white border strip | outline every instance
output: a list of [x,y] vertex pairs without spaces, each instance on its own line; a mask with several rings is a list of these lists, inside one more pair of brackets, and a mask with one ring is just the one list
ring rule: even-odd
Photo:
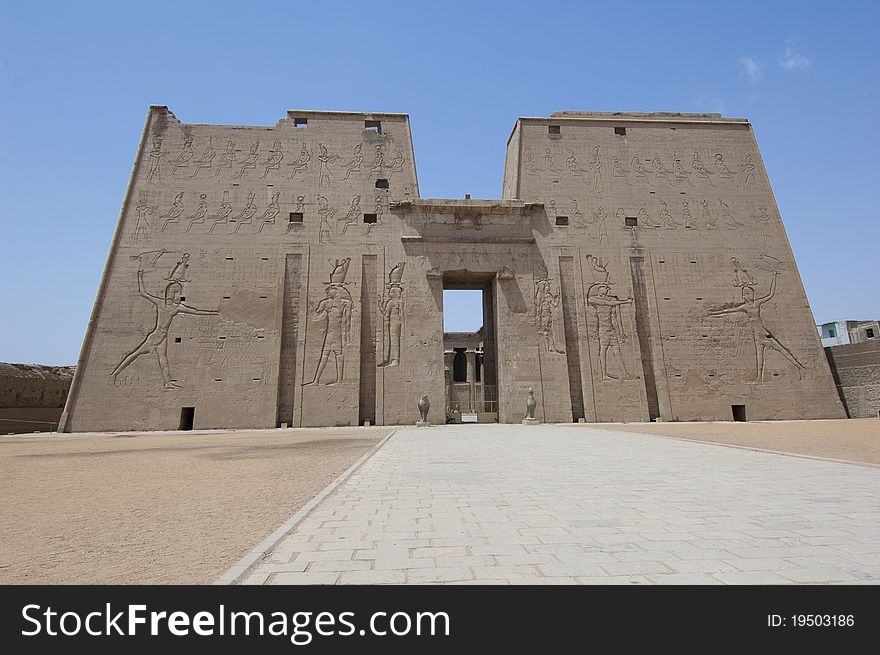
[[232,585],[239,584],[250,570],[260,563],[275,546],[280,541],[294,530],[297,525],[318,505],[328,496],[345,482],[395,434],[399,428],[395,428],[385,437],[344,472],[289,518],[278,528],[211,584],[216,585]]

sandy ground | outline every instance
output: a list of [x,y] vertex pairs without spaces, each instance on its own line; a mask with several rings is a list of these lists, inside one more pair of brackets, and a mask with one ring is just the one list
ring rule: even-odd
[[729,422],[615,424],[590,424],[590,426],[611,430],[655,434],[718,443],[738,445],[775,451],[880,464],[880,420],[873,418],[853,419],[797,421]]
[[331,428],[315,429],[198,433],[1,437],[0,446],[0,583],[79,583],[84,584],[209,583],[214,580],[391,431],[386,428]]

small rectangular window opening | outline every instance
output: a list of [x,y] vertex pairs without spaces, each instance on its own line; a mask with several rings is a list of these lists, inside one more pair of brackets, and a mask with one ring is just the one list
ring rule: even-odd
[[299,212],[291,212],[289,215],[289,223],[304,223],[304,217],[303,213]]
[[194,418],[195,407],[181,407],[180,417],[179,430],[193,430]]
[[175,339],[175,343],[180,343],[182,342],[182,338],[180,337],[176,337]]
[[181,296],[180,299],[181,302],[185,302],[186,298],[185,296]]
[[873,328],[867,328],[866,331],[866,338],[872,339],[875,335]]
[[746,422],[746,409],[745,405],[731,405],[733,420],[739,422]]
[[626,128],[624,127],[614,127],[614,134],[620,136],[625,136],[626,134]]
[[374,132],[378,134],[382,134],[381,125],[381,121],[367,120],[365,122],[365,130]]
[[828,336],[831,338],[832,338],[836,337],[836,333],[834,329],[833,328],[829,328],[828,332]]
[[557,125],[551,125],[548,127],[548,131],[550,135],[557,135],[555,136],[561,135],[561,127]]
[[375,184],[375,188],[386,189],[390,188],[389,187],[389,183],[387,179],[381,178],[376,180]]
[[374,224],[378,222],[377,214],[363,214],[363,223],[368,224]]
[[308,124],[308,118],[296,117],[293,119],[294,127],[301,128],[305,128]]
[[557,215],[554,223],[558,226],[569,226],[569,217],[562,215]]
[[637,217],[625,217],[625,226],[632,227],[634,227],[638,225],[638,221]]

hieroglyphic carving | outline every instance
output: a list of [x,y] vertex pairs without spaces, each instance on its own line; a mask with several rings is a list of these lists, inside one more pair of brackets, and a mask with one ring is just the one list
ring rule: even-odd
[[[800,380],[806,369],[782,343],[766,327],[761,316],[761,307],[775,296],[779,271],[774,267],[771,272],[772,276],[768,293],[760,298],[755,297],[755,281],[739,264],[736,258],[732,258],[731,263],[734,268],[737,287],[741,288],[742,302],[724,306],[709,312],[708,317],[715,317],[737,315],[745,315],[754,340],[756,359],[756,382],[763,382],[767,349],[777,352],[787,361],[794,366]],[[767,268],[772,267],[780,261],[769,256],[762,260]]]
[[690,173],[684,168],[680,158],[675,157],[673,166],[675,183],[683,182],[692,187],[694,186],[690,179]]
[[331,355],[334,357],[336,376],[334,381],[325,383],[329,387],[344,380],[344,350],[351,340],[352,297],[347,289],[345,280],[351,260],[351,258],[335,261],[330,277],[330,281],[325,287],[325,298],[318,303],[315,313],[324,323],[321,351],[314,378],[302,386],[311,386],[319,383]]
[[660,221],[663,226],[668,229],[676,229],[681,225],[675,222],[670,213],[667,204],[664,200],[660,199],[659,202],[661,208],[659,214]]
[[608,217],[607,210],[601,205],[592,213],[593,219],[593,223],[596,227],[597,231],[596,238],[597,244],[607,243],[608,239],[606,222]]
[[381,225],[387,201],[388,190],[385,189],[378,192],[375,198],[375,206],[374,210],[376,218],[374,223],[366,223],[363,235],[368,236],[374,226],[378,226]]
[[318,161],[320,162],[319,177],[319,188],[333,188],[330,180],[333,174],[329,166],[338,160],[339,156],[334,154],[330,154],[327,148],[323,144],[319,143],[319,152]]
[[143,190],[139,194],[139,201],[135,208],[137,218],[134,236],[135,240],[143,239],[145,240],[149,238],[148,232],[150,227],[149,221],[147,219],[147,215],[152,215],[157,207],[149,205],[149,195],[147,191]]
[[162,152],[162,138],[156,136],[152,141],[152,149],[149,154],[149,160],[150,164],[148,176],[148,183],[161,182],[161,161],[167,154]]
[[682,204],[682,216],[684,221],[684,225],[686,229],[693,229],[695,226],[691,213],[689,203],[687,199],[684,198],[681,200]]
[[752,159],[752,153],[747,154],[744,162],[739,166],[742,174],[742,185],[748,195],[755,192],[756,188],[756,185],[754,173],[756,167]]
[[612,178],[621,178],[629,186],[633,186],[629,179],[629,170],[623,166],[616,155],[612,155],[611,158]]
[[254,202],[255,192],[251,191],[248,195],[245,207],[238,216],[234,219],[237,223],[235,230],[231,233],[238,234],[243,225],[251,225],[258,206]]
[[246,171],[256,169],[257,164],[259,157],[259,141],[255,141],[251,146],[248,153],[243,160],[241,160],[238,174],[236,175],[236,179],[241,179]]
[[544,161],[547,172],[554,175],[559,173],[559,169],[556,165],[553,159],[552,151],[548,147],[545,151]]
[[213,140],[209,138],[209,141],[205,148],[205,150],[199,159],[195,160],[195,168],[191,177],[195,178],[202,169],[211,169],[213,160],[216,154],[213,145]]
[[724,161],[724,157],[722,153],[716,153],[714,158],[716,169],[717,169],[721,179],[729,181],[732,186],[736,186],[735,174],[727,165]]
[[[305,196],[300,195],[296,197],[296,204],[293,213],[299,214],[304,216],[305,212]],[[300,222],[296,222],[290,221],[287,226],[287,230],[288,234],[293,228],[303,228],[304,223]]]
[[296,160],[287,164],[287,166],[291,169],[290,174],[286,178],[292,181],[295,178],[297,173],[306,171],[308,167],[308,164],[311,158],[311,154],[308,150],[305,142],[303,142],[300,154]]
[[155,307],[156,312],[155,325],[140,344],[126,355],[110,374],[113,381],[117,381],[118,375],[142,355],[155,354],[157,358],[164,390],[177,390],[183,388],[172,379],[167,353],[167,343],[169,330],[177,314],[206,315],[219,315],[219,311],[199,309],[185,304],[181,299],[189,255],[185,253],[165,279],[167,283],[162,296],[151,294],[145,288],[143,267],[139,266],[137,274],[138,293]]
[[392,177],[395,172],[402,172],[405,159],[403,153],[402,147],[396,147],[395,155],[391,162],[388,165],[388,170],[389,178]]
[[352,158],[345,164],[345,174],[342,181],[347,181],[353,172],[360,172],[364,157],[362,153],[362,144],[358,144],[354,146]]
[[708,169],[702,161],[698,151],[694,151],[692,167],[696,172],[698,178],[705,179],[710,185],[714,186],[711,177],[714,173]]
[[362,212],[360,206],[361,195],[357,195],[352,199],[350,208],[344,217],[338,219],[342,224],[342,228],[340,234],[344,235],[348,227],[357,224],[360,219]]
[[166,214],[161,215],[159,218],[164,219],[160,231],[163,233],[169,224],[176,224],[180,222],[180,217],[184,209],[183,200],[184,192],[181,191],[176,194],[175,199],[171,207]]
[[199,204],[197,209],[192,215],[187,217],[189,222],[185,231],[189,232],[194,225],[199,224],[203,224],[205,223],[208,211],[207,194],[200,194]]
[[700,201],[701,203],[701,209],[702,217],[708,229],[718,229],[718,217],[714,216],[709,206],[709,200],[704,199]]
[[582,170],[579,162],[573,151],[569,148],[569,157],[565,161],[567,168],[569,169],[570,175],[578,177],[583,177],[585,171]]
[[280,167],[283,156],[281,142],[275,141],[267,157],[267,160],[260,163],[260,165],[265,167],[260,179],[265,179],[268,175],[270,171],[280,171]]
[[551,284],[547,278],[540,278],[535,281],[535,323],[539,334],[542,338],[546,349],[550,352],[560,353],[565,352],[556,344],[557,340],[554,333],[555,327],[555,314],[560,302],[559,292],[553,293]]
[[589,267],[593,274],[594,281],[587,289],[587,304],[596,311],[596,328],[595,333],[597,337],[600,371],[603,381],[618,380],[618,376],[610,372],[608,364],[608,354],[616,362],[619,370],[625,380],[633,380],[638,378],[629,374],[620,348],[629,339],[624,327],[621,306],[632,303],[632,297],[622,300],[610,293],[613,285],[607,267],[607,262],[591,255],[586,256]]
[[659,156],[655,156],[651,162],[654,174],[659,178],[665,179],[669,184],[674,186],[674,180],[671,178],[672,172],[666,168],[662,160]]
[[208,233],[212,233],[218,224],[227,225],[229,221],[229,218],[233,210],[233,206],[229,201],[229,191],[224,191],[223,196],[218,213],[210,217],[213,221]]
[[630,166],[637,178],[644,180],[649,186],[653,186],[649,177],[649,172],[643,164],[638,155],[636,155],[631,159]]
[[538,173],[538,169],[532,155],[531,149],[529,146],[525,146],[523,150],[523,167],[526,173]]
[[377,300],[379,311],[383,318],[383,357],[377,366],[384,367],[394,367],[399,365],[400,361],[402,331],[405,312],[405,299],[402,278],[405,267],[405,262],[399,262],[391,269],[386,286],[387,298],[382,298]]
[[761,226],[761,235],[760,235],[762,243],[765,247],[772,245],[774,241],[773,228],[772,221],[774,220],[765,207],[761,207],[758,215],[751,215],[754,221]]
[[374,172],[380,175],[384,173],[384,153],[382,145],[376,145],[374,158],[370,164],[369,172],[374,173]]
[[274,224],[277,216],[280,212],[279,201],[280,192],[274,192],[264,213],[259,219],[260,225],[257,234],[261,233],[266,226]]
[[744,226],[737,221],[728,204],[721,200],[719,200],[721,208],[721,215],[720,217],[723,224],[729,229],[739,230]]
[[319,216],[319,243],[330,243],[332,232],[329,220],[335,215],[336,210],[329,207],[327,198],[319,195],[317,199],[319,207],[317,212]]
[[188,168],[190,160],[194,157],[194,152],[192,144],[194,137],[186,136],[184,142],[182,149],[178,155],[172,163],[172,171],[170,175],[175,176],[179,168]]
[[224,169],[231,169],[235,161],[235,142],[231,140],[227,140],[224,152],[220,155],[215,172],[215,176],[219,179]]
[[593,175],[593,189],[594,193],[599,193],[604,190],[604,175],[602,169],[602,164],[600,154],[600,146],[596,145],[592,150],[592,154],[589,165]]

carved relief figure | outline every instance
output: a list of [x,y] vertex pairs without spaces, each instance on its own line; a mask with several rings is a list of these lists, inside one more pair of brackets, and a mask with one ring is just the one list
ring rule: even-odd
[[229,221],[229,217],[233,211],[233,207],[229,200],[229,192],[224,190],[223,196],[218,213],[210,217],[213,221],[208,233],[212,233],[218,224],[226,225]]
[[554,174],[558,174],[559,170],[554,161],[552,155],[551,149],[547,148],[545,151],[544,161],[548,172]]
[[630,166],[632,170],[638,178],[642,178],[648,185],[652,185],[652,184],[648,175],[649,172],[642,163],[638,156],[634,156],[630,162]]
[[241,180],[246,170],[250,170],[255,169],[259,158],[259,141],[256,141],[250,148],[249,152],[241,162],[241,166],[236,178]]
[[606,221],[607,219],[607,211],[601,204],[596,211],[592,212],[593,220],[594,223],[597,227],[597,243],[600,245],[608,241]]
[[281,163],[283,159],[283,154],[281,146],[281,142],[275,141],[267,157],[267,161],[261,162],[260,166],[265,166],[264,172],[260,177],[260,179],[265,179],[270,171],[279,171]]
[[162,139],[157,137],[152,140],[152,149],[149,154],[149,160],[150,164],[148,176],[148,183],[157,182],[161,182],[161,168],[160,166],[162,158],[167,154],[162,152]]
[[573,151],[569,148],[569,157],[565,161],[566,165],[570,172],[571,176],[583,177],[584,171],[580,168],[580,164]]
[[402,172],[403,165],[405,161],[401,146],[396,149],[395,155],[391,162],[388,165],[389,173],[389,177],[393,176],[394,172]]
[[235,219],[238,223],[233,233],[234,234],[238,233],[243,225],[248,225],[252,224],[253,218],[257,210],[257,206],[254,202],[255,192],[251,191],[248,195],[245,207]]
[[179,168],[188,168],[190,160],[193,158],[194,154],[193,147],[192,148],[193,137],[187,136],[184,141],[183,147],[181,151],[173,162],[172,165],[172,176],[175,176]]
[[590,167],[593,173],[593,189],[595,193],[599,193],[604,188],[603,179],[602,164],[600,154],[600,146],[596,145],[592,150],[592,156],[590,162]]
[[767,246],[772,245],[774,238],[773,233],[772,218],[765,207],[761,207],[759,215],[752,215],[753,220],[761,226],[761,233],[762,245]]
[[377,300],[379,310],[383,318],[383,359],[377,366],[384,367],[394,367],[399,365],[400,359],[402,330],[405,311],[404,289],[402,283],[402,278],[406,262],[400,262],[391,269],[386,287],[388,294],[387,298]]
[[660,210],[659,217],[663,226],[668,229],[676,229],[680,225],[674,221],[668,209],[667,203],[662,198],[659,202],[661,208]]
[[703,199],[705,200],[701,200],[701,207],[702,217],[704,220],[708,229],[719,229],[717,224],[718,218],[713,215],[709,206],[708,200]]
[[342,228],[341,233],[343,236],[348,228],[349,227],[357,224],[360,219],[361,213],[360,203],[361,195],[356,195],[351,202],[350,208],[346,215],[338,220],[342,222]]
[[693,219],[690,210],[689,203],[687,199],[682,199],[682,214],[686,230],[694,228]]
[[178,192],[176,196],[171,208],[169,208],[168,212],[160,217],[164,219],[162,226],[160,231],[164,232],[168,225],[173,223],[175,224],[179,223],[181,214],[184,210],[183,200],[184,192]]
[[723,201],[719,200],[721,207],[721,220],[724,224],[724,225],[730,229],[734,229],[738,230],[743,227],[741,223],[738,222],[727,204]]
[[328,200],[322,196],[318,196],[318,205],[319,203],[318,213],[320,221],[319,226],[319,243],[329,243],[331,239],[331,227],[329,221],[335,214],[337,210],[329,208]]
[[157,206],[148,206],[148,191],[140,191],[139,196],[139,201],[135,209],[137,216],[135,231],[134,236],[135,240],[148,238],[149,222],[146,215],[152,215]]
[[661,158],[659,156],[655,156],[652,161],[652,166],[654,174],[659,177],[664,179],[671,184],[674,184],[673,180],[670,179],[671,171],[668,170],[663,163]]
[[235,160],[235,142],[230,140],[226,142],[225,150],[221,155],[218,161],[215,173],[215,176],[219,178],[224,169],[231,168]]
[[527,173],[537,173],[538,171],[537,166],[533,159],[530,147],[526,145],[523,150],[523,167]]
[[628,186],[632,186],[628,176],[629,171],[621,164],[617,156],[613,155],[611,157],[612,177],[617,178],[622,178]]
[[172,380],[167,354],[168,332],[177,314],[204,315],[219,315],[218,311],[200,309],[186,305],[181,299],[183,287],[180,281],[172,278],[165,286],[163,296],[153,295],[144,289],[144,270],[138,270],[137,276],[139,294],[155,306],[156,312],[155,326],[138,346],[127,354],[110,374],[115,384],[118,375],[142,355],[155,354],[157,358],[164,390],[181,390],[181,386]]
[[313,381],[303,384],[309,386],[319,383],[331,355],[335,358],[336,378],[331,382],[324,383],[330,386],[342,382],[344,378],[344,349],[351,339],[351,324],[352,298],[345,286],[345,280],[350,262],[350,257],[341,261],[337,259],[330,277],[330,282],[326,287],[325,298],[319,302],[315,314],[324,320],[321,353]]
[[684,169],[683,165],[681,162],[680,158],[675,158],[673,167],[675,176],[676,183],[684,181],[690,186],[693,187],[694,186],[690,179],[690,173]]
[[538,332],[543,338],[547,351],[560,353],[565,351],[557,347],[554,331],[554,313],[560,302],[559,293],[553,294],[549,279],[541,278],[536,281],[535,304],[535,321]]
[[287,164],[287,166],[291,168],[291,174],[286,178],[292,181],[298,172],[305,171],[311,158],[311,154],[308,150],[304,141],[303,143],[299,157],[294,161]]
[[195,178],[203,168],[210,170],[211,169],[213,160],[216,155],[211,138],[206,147],[204,152],[199,159],[195,161],[195,169],[191,177]]
[[258,234],[262,232],[264,228],[268,225],[274,224],[276,218],[280,211],[279,202],[279,192],[274,192],[264,213],[260,218],[260,226],[257,232]]
[[369,172],[376,172],[382,174],[384,167],[384,154],[383,149],[381,145],[377,145],[375,149],[375,154],[374,158],[370,164]]
[[188,233],[195,224],[204,224],[206,219],[208,210],[207,195],[205,194],[200,194],[200,198],[198,207],[192,215],[187,217],[189,222],[185,231]]
[[324,145],[319,143],[319,154],[318,159],[320,163],[319,180],[319,188],[332,188],[330,180],[332,176],[332,172],[329,165],[334,163],[339,159],[338,155],[329,154],[327,149]]
[[727,165],[724,161],[723,153],[717,153],[715,156],[715,165],[721,178],[729,181],[734,187],[736,184],[734,173]]
[[587,293],[587,303],[596,310],[598,321],[599,364],[603,381],[618,380],[618,376],[611,373],[609,369],[608,358],[609,353],[622,374],[625,380],[638,379],[630,375],[626,368],[620,346],[628,340],[628,335],[624,331],[620,306],[631,303],[632,299],[621,300],[615,296],[610,294],[611,286],[606,283],[598,283],[590,286]]
[[[293,213],[297,213],[304,216],[305,212],[304,206],[305,204],[305,198],[302,194],[296,197],[296,204]],[[287,230],[288,234],[292,228],[297,227],[297,226],[302,227],[304,223],[296,223],[292,221],[288,223]]]
[[375,223],[367,223],[363,235],[368,236],[375,225],[381,224],[384,212],[384,208],[386,203],[388,190],[386,189],[379,192],[375,199],[375,208],[374,210],[376,217]]
[[345,165],[345,176],[343,177],[343,181],[347,181],[353,172],[360,172],[364,157],[362,153],[362,144],[357,144],[354,149],[352,158]]
[[772,277],[769,291],[766,295],[759,298],[755,298],[754,283],[749,275],[747,279],[741,275],[741,269],[735,259],[732,260],[737,277],[737,284],[742,290],[742,302],[733,305],[720,308],[709,312],[708,317],[717,317],[741,314],[745,316],[753,335],[756,355],[756,382],[763,381],[765,366],[765,356],[768,349],[779,353],[783,358],[794,366],[800,380],[806,369],[794,356],[769,330],[765,325],[761,316],[761,307],[774,297],[776,290],[778,271],[772,271]]
[[740,166],[742,177],[742,184],[748,194],[754,193],[756,186],[754,173],[756,167],[754,163],[752,154],[747,154],[744,162]]
[[706,168],[700,157],[699,152],[695,150],[693,157],[692,167],[696,172],[698,177],[706,180],[710,185],[715,186],[710,177],[715,173]]

